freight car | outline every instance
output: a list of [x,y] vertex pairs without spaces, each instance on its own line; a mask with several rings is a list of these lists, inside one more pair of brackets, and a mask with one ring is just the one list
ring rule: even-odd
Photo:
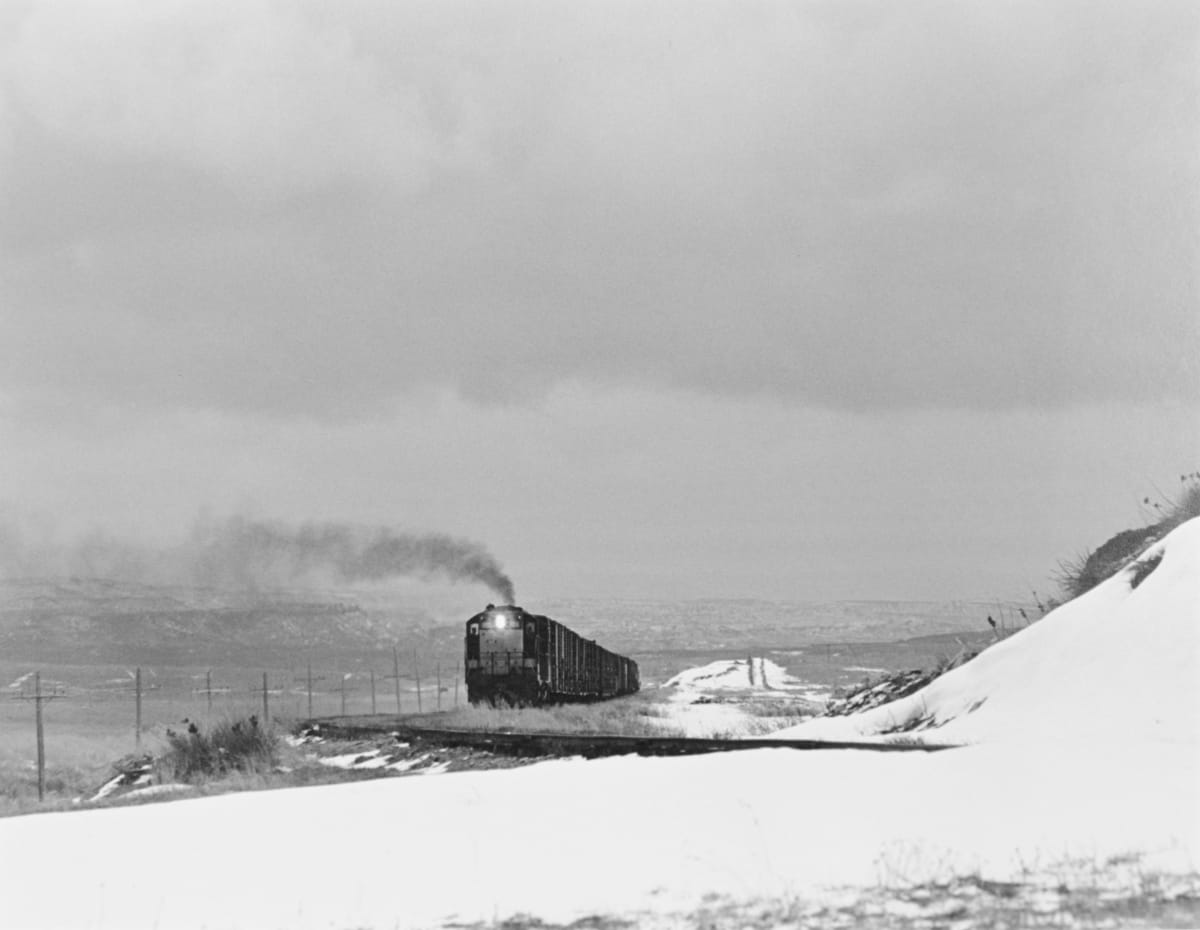
[[637,692],[640,686],[637,664],[630,659],[613,653],[580,636],[564,625],[548,617],[531,614],[519,606],[490,606],[467,621],[465,643],[465,677],[469,702],[518,706],[574,701],[594,701]]

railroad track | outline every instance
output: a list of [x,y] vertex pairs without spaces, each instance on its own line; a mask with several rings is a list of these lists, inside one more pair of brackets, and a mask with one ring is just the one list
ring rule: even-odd
[[856,750],[872,752],[933,752],[956,747],[949,745],[932,745],[908,743],[765,739],[743,739],[737,740],[673,737],[649,737],[551,732],[500,732],[457,729],[434,726],[423,721],[400,718],[373,718],[333,717],[305,722],[304,729],[318,729],[322,735],[340,739],[367,739],[390,735],[407,742],[442,747],[465,747],[501,755],[528,757],[580,756],[587,758],[636,754],[642,756],[680,756],[768,748],[782,748],[804,751],[835,750]]

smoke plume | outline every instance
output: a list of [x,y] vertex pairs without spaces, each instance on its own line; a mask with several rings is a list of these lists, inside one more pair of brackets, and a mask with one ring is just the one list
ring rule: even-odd
[[262,589],[290,583],[318,580],[338,584],[405,578],[481,583],[491,589],[503,604],[515,602],[513,583],[497,561],[481,544],[437,533],[413,533],[339,523],[292,525],[233,517],[223,522],[204,522],[195,527],[186,541],[176,546],[152,548],[93,534],[67,547],[18,539],[11,529],[0,534],[0,573],[11,575],[70,574],[148,582],[168,582],[229,589]]
[[478,582],[490,588],[505,604],[514,602],[514,586],[495,558],[480,544],[440,534],[411,534],[384,528],[372,529],[337,523],[311,524],[293,528],[278,524],[235,519],[211,529],[199,529],[191,544],[197,548],[196,581],[204,585],[247,587],[262,583],[261,579],[282,577],[292,579],[328,574],[340,582],[377,581],[398,577],[443,578],[452,582]]

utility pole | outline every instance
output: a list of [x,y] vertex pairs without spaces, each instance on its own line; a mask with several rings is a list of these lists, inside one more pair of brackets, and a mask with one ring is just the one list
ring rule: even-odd
[[347,682],[351,677],[353,673],[344,673],[341,679],[340,691],[341,693],[341,716],[346,716],[346,702]]
[[441,685],[440,662],[435,665],[436,685],[436,708],[440,713],[441,709]]
[[313,676],[311,660],[307,663],[306,674],[304,678],[296,678],[295,682],[306,684],[308,719],[313,719],[313,683],[325,680],[324,676]]
[[[141,669],[140,666],[136,668],[135,679],[136,709],[135,736],[135,747],[140,749],[141,744],[142,722],[142,688]],[[39,711],[39,721],[40,719],[40,709]]]
[[210,725],[212,716],[213,700],[214,689],[212,685],[212,672],[209,668],[205,674],[205,687],[202,689],[193,689],[192,694],[201,693],[206,694],[208,718]]
[[393,676],[395,680],[396,705],[397,715],[401,713],[400,685],[399,672],[398,648],[394,645],[393,648],[394,670]]
[[391,674],[383,676],[386,679],[391,678],[394,683],[396,712],[399,716],[402,712],[400,676],[400,670],[398,648],[393,645],[393,670]]
[[376,691],[375,672],[371,668],[370,673],[371,699],[371,713],[373,716],[377,713],[376,706]]
[[57,688],[50,694],[43,694],[41,688],[40,671],[34,673],[34,692],[32,696],[23,695],[15,696],[14,700],[33,701],[35,705],[35,717],[38,793],[39,802],[44,800],[45,788],[45,755],[44,740],[43,703],[64,696]]
[[422,713],[422,697],[417,653],[415,649],[413,652],[413,661],[414,675],[416,686],[418,713]]
[[[265,726],[269,721],[269,698],[268,673],[264,671],[262,674],[262,683],[261,687],[263,722]],[[251,686],[250,693],[258,693],[261,689]]]

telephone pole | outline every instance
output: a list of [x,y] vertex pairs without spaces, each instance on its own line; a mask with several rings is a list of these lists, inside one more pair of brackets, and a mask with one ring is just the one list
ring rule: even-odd
[[308,716],[310,720],[313,718],[313,683],[325,680],[324,676],[313,676],[312,665],[310,660],[307,664],[306,675],[303,679],[296,678],[297,683],[303,682],[306,684],[307,696],[307,704]]
[[261,688],[251,687],[250,691],[252,694],[261,692],[262,698],[262,704],[263,722],[265,726],[269,721],[269,700],[268,673],[264,671],[262,674],[262,683]]
[[418,713],[422,713],[422,699],[420,677],[418,662],[418,656],[415,649],[413,652],[413,660],[414,676],[416,685],[416,689]]
[[393,671],[391,675],[385,675],[384,678],[390,678],[394,680],[396,707],[396,712],[398,715],[402,712],[401,703],[400,672],[398,653],[398,648],[394,645],[392,650],[393,654]]
[[193,689],[192,694],[204,694],[206,697],[208,720],[211,725],[213,705],[213,695],[216,690],[227,691],[227,688],[218,689],[214,689],[212,683],[212,672],[209,668],[204,674],[205,686],[203,689]]
[[34,692],[31,696],[23,694],[14,697],[14,700],[33,701],[35,705],[35,715],[38,797],[39,801],[44,800],[45,788],[45,761],[43,707],[44,702],[53,700],[64,696],[56,686],[53,692],[49,694],[43,694],[41,689],[40,670],[34,673]]

